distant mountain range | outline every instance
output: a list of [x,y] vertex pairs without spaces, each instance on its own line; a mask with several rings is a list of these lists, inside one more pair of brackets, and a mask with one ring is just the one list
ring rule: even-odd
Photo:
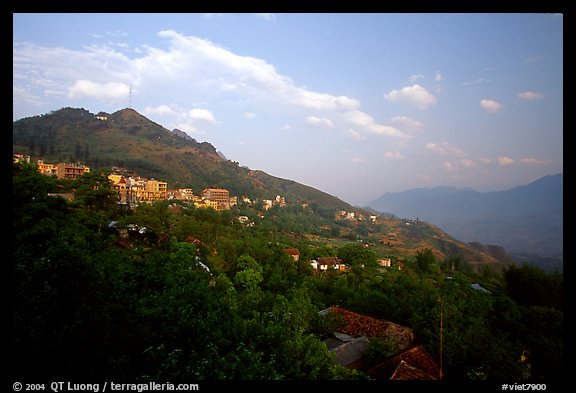
[[523,261],[529,260],[528,255],[533,254],[543,257],[563,260],[563,173],[544,177],[529,184],[498,192],[478,192],[474,190],[448,187],[418,188],[402,192],[386,193],[379,198],[369,203],[368,207],[381,212],[390,213],[398,217],[423,220],[434,224],[460,241],[499,245]]

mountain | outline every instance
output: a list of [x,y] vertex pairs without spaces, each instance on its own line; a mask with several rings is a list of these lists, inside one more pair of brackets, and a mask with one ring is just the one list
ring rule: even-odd
[[400,217],[417,218],[432,223],[461,241],[500,245],[512,253],[519,255],[536,254],[544,257],[563,258],[563,174],[558,174],[543,177],[529,184],[502,191],[481,193],[471,189],[462,189],[447,187],[419,188],[402,192],[386,193],[367,206],[382,212],[388,212]]
[[33,160],[41,158],[48,162],[81,161],[94,168],[103,167],[120,167],[135,175],[167,181],[170,189],[188,187],[196,191],[215,186],[229,189],[232,195],[249,195],[253,198],[273,199],[278,194],[296,202],[316,203],[330,209],[353,210],[349,204],[325,193],[289,180],[277,178],[260,171],[254,171],[229,160],[210,143],[197,141],[181,130],[171,131],[148,119],[132,109],[123,109],[108,115],[103,121],[85,109],[64,108],[49,114],[21,119],[13,123],[13,152],[31,155]]
[[[167,181],[169,189],[188,187],[197,192],[208,187],[220,187],[228,189],[232,195],[264,199],[273,199],[278,195],[284,196],[288,204],[295,207],[306,202],[311,209],[293,209],[294,214],[303,215],[286,219],[314,223],[310,232],[303,235],[314,239],[320,233],[322,238],[338,244],[355,240],[361,235],[378,255],[409,259],[425,248],[431,248],[439,261],[452,256],[461,256],[473,266],[486,265],[500,266],[509,263],[510,259],[505,251],[498,253],[458,241],[433,225],[426,222],[414,220],[402,220],[382,214],[376,223],[367,219],[372,213],[355,207],[333,196],[309,186],[294,181],[276,177],[259,170],[252,170],[228,159],[208,142],[199,142],[180,130],[171,131],[148,119],[132,109],[123,109],[111,114],[100,113],[96,115],[84,109],[65,108],[48,114],[21,119],[13,123],[13,152],[30,155],[33,162],[41,158],[48,162],[83,162],[95,169],[120,167],[128,174]],[[355,212],[360,219],[339,215],[340,211]],[[316,218],[311,221],[310,214],[314,214]]]

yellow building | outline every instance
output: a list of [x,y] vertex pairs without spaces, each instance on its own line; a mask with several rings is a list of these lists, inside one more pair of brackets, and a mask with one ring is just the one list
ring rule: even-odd
[[60,179],[65,179],[74,180],[86,173],[90,172],[90,168],[87,166],[79,164],[65,163],[51,164],[45,163],[42,159],[37,161],[38,172],[43,174],[50,175],[56,175]]
[[223,210],[230,210],[230,202],[229,191],[225,189],[215,188],[208,188],[203,190],[203,198],[208,201],[215,202],[218,204],[216,210],[220,211]]
[[214,201],[206,200],[201,200],[203,201],[198,201],[194,202],[194,206],[197,208],[211,208],[218,211],[219,210],[219,203]]
[[42,160],[38,160],[37,163],[37,171],[42,174],[48,175],[57,174],[57,165],[53,164],[44,163],[44,161]]
[[79,164],[59,163],[57,165],[57,175],[58,179],[67,179],[74,180],[86,173],[90,172],[90,168],[84,165]]
[[167,199],[167,182],[160,181],[152,179],[125,177],[121,175],[112,174],[108,177],[112,182],[112,188],[119,193],[119,202],[124,203],[152,202],[154,201]]

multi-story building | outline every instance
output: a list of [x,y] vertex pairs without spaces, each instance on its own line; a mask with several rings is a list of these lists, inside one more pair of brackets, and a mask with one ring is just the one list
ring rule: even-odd
[[38,160],[37,163],[37,171],[42,174],[49,175],[56,175],[57,173],[57,165],[55,164],[50,164],[46,163],[45,164],[43,160]]
[[87,166],[79,164],[67,163],[50,164],[46,163],[42,160],[37,161],[38,172],[48,175],[56,175],[60,179],[67,179],[74,180],[86,173],[90,172],[90,168]]
[[79,164],[61,163],[57,163],[57,177],[60,179],[67,179],[74,180],[86,173],[90,172],[90,168],[84,165]]
[[141,202],[150,202],[167,199],[167,182],[164,182],[152,179],[126,177],[112,173],[109,178],[112,182],[112,188],[118,192],[119,196],[119,202],[131,204]]
[[178,188],[180,189],[171,190],[167,190],[167,199],[173,199],[190,201],[194,199],[194,194],[192,189],[190,188]]
[[219,211],[224,210],[230,210],[230,202],[229,191],[225,189],[215,188],[208,188],[204,189],[202,194],[204,199],[212,202],[216,202],[218,207],[215,209]]
[[29,155],[17,154],[13,154],[13,163],[21,162],[25,162],[30,163],[30,157]]

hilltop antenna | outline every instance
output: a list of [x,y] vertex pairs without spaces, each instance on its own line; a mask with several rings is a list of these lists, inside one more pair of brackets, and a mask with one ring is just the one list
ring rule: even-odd
[[131,110],[131,103],[132,91],[132,87],[130,83],[129,92],[129,107]]

